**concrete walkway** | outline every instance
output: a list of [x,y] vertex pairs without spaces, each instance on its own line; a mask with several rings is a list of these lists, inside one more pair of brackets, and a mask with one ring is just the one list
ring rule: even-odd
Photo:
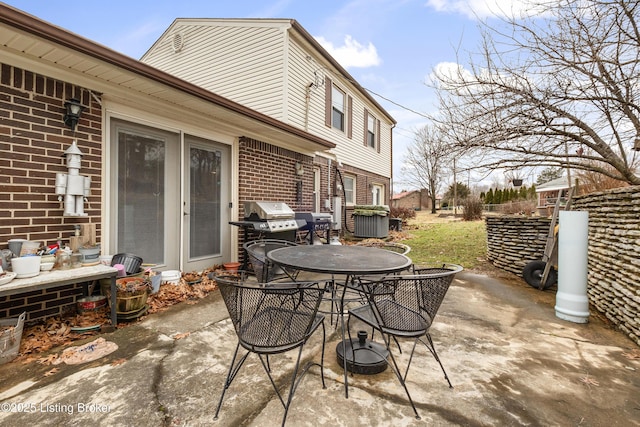
[[[292,426],[387,426],[462,425],[475,426],[518,425],[541,426],[619,426],[640,425],[640,359],[639,346],[592,315],[588,324],[576,324],[558,319],[554,313],[555,292],[540,292],[513,278],[494,279],[464,271],[456,277],[432,328],[433,339],[454,387],[450,390],[434,358],[422,347],[413,363],[408,385],[423,420],[416,420],[404,394],[390,369],[378,375],[350,377],[350,399],[344,397],[342,370],[335,358],[335,347],[341,335],[329,327],[325,363],[326,389],[322,389],[318,369],[313,368],[302,382],[294,398],[286,424]],[[236,340],[220,295],[216,292],[196,304],[184,304],[102,337],[119,345],[118,350],[95,361],[79,365],[51,365],[11,363],[0,366],[0,425],[7,426],[279,426],[283,411],[256,357],[251,357],[227,393],[219,420],[212,419]],[[280,373],[294,361],[292,352],[271,360],[273,372]],[[316,334],[304,357],[319,360],[321,334]],[[278,375],[283,383],[288,377]]]

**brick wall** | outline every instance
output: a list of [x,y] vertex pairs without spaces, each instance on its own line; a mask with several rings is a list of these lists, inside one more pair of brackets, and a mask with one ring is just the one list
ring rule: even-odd
[[[285,202],[295,211],[311,211],[313,207],[313,166],[321,168],[321,183],[320,187],[321,211],[325,211],[324,206],[324,200],[331,198],[333,194],[328,194],[327,188],[334,190],[334,182],[338,179],[336,170],[337,162],[331,162],[330,166],[326,159],[307,156],[263,142],[241,137],[239,155],[239,179],[240,195],[239,218],[244,218],[243,201],[272,200]],[[376,184],[384,185],[388,193],[390,186],[389,179],[363,170],[344,165],[340,169],[342,173],[356,176],[356,204],[370,204],[372,199],[370,184]],[[347,230],[353,231],[352,207],[346,209],[347,219]],[[298,202],[296,198],[296,182],[302,180],[302,203]],[[295,174],[295,162],[300,162],[304,168],[304,176],[300,177]],[[331,168],[331,182],[328,186],[329,168]],[[389,195],[387,194],[385,203],[389,203]]]
[[[60,240],[67,241],[74,231],[74,224],[85,223],[95,223],[99,237],[101,228],[101,195],[102,125],[101,107],[88,90],[75,85],[4,64],[0,64],[0,249],[7,248],[7,241],[12,238],[22,238],[50,244]],[[67,173],[66,159],[63,154],[73,140],[71,131],[63,122],[65,100],[76,97],[86,107],[77,126],[75,138],[83,155],[80,174],[91,177],[91,193],[85,206],[86,217],[63,217],[63,205],[55,194],[56,173]],[[0,318],[28,311],[28,320],[59,314],[74,304],[75,298],[82,290],[80,286],[70,285],[39,292],[29,293],[0,298]]]
[[[384,204],[390,205],[390,181],[389,179],[376,174],[346,165],[344,165],[340,168],[343,175],[347,174],[356,176],[356,198],[355,205],[368,205],[372,204],[372,192],[370,186],[371,185],[375,184],[384,186],[386,192],[384,196]],[[348,206],[346,209],[346,230],[351,233],[354,231],[354,221],[352,217],[353,211],[354,210],[353,206]],[[343,224],[343,231],[345,228],[345,224]],[[343,197],[341,193],[339,197]]]
[[420,190],[418,191],[414,191],[409,193],[403,197],[394,199],[392,205],[394,207],[401,208],[422,210],[423,209],[431,209],[431,199],[429,198],[426,190]]
[[[313,201],[313,158],[263,142],[241,137],[239,155],[239,217],[244,218],[244,209],[243,202],[248,201],[279,201],[284,202],[295,211],[311,211]],[[297,201],[296,185],[297,181],[302,181],[302,201]],[[295,166],[297,162],[303,164],[304,176],[297,176]]]
[[[2,64],[0,68],[0,214],[0,248],[7,248],[7,239],[20,238],[54,244],[58,239],[67,240],[73,233],[73,224],[94,222],[100,235],[100,201],[102,144],[101,139],[101,108],[92,97],[88,90],[24,70]],[[66,173],[67,169],[63,154],[73,140],[70,129],[63,124],[64,102],[74,96],[88,107],[83,113],[77,128],[75,137],[83,154],[80,174],[91,177],[91,194],[85,206],[86,217],[63,217],[63,205],[55,194],[56,173]]]
[[27,321],[31,321],[51,316],[60,315],[75,309],[75,302],[77,297],[82,295],[83,290],[81,285],[67,285],[39,291],[36,291],[8,296],[4,296],[0,297],[0,318],[12,317],[16,317],[27,310]]

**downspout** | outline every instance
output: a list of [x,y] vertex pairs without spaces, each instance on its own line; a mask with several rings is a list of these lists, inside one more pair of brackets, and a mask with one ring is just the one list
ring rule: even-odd
[[396,124],[392,124],[390,131],[390,137],[391,147],[390,151],[391,167],[390,188],[389,194],[388,196],[390,200],[389,201],[389,206],[393,205],[392,204],[392,197],[394,193],[394,188],[393,182],[394,184],[393,169],[393,130],[396,126]]
[[305,104],[304,126],[304,130],[308,133],[308,128],[309,114],[310,104],[311,92],[314,85],[313,81],[306,87]]

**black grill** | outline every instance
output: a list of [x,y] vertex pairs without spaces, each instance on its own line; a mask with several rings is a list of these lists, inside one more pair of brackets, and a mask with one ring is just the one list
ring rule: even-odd
[[296,212],[295,215],[296,220],[304,220],[306,224],[300,228],[300,231],[306,231],[311,244],[314,244],[314,236],[324,234],[327,244],[329,241],[329,235],[333,219],[330,213],[300,212]]

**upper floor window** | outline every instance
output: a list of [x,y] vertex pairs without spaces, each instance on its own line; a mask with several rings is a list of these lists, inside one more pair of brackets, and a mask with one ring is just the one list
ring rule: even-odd
[[376,148],[376,120],[373,116],[369,115],[368,114],[367,127],[367,145],[372,148]]
[[337,129],[344,131],[345,129],[345,93],[335,86],[332,86],[332,126]]
[[364,137],[364,145],[368,147],[372,148],[380,152],[380,121],[374,116],[365,108],[365,121],[364,126],[366,130]]
[[325,125],[336,129],[346,133],[347,138],[352,138],[352,107],[353,101],[352,97],[335,85],[329,77],[325,77]]

